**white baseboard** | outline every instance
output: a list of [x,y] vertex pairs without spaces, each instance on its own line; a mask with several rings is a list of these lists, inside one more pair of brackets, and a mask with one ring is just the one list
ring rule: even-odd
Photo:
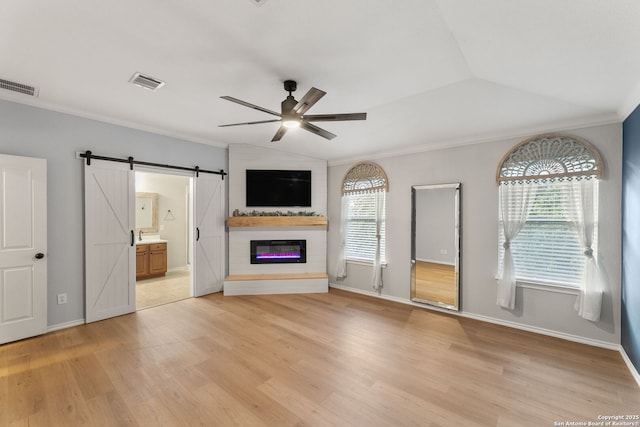
[[617,351],[621,348],[619,344],[596,340],[537,327],[530,326],[485,316],[469,313],[452,311],[433,306],[423,304],[415,303],[407,299],[385,295],[380,295],[373,291],[368,291],[336,284],[330,283],[330,287],[392,301],[426,309],[477,320],[540,334],[589,345]]
[[621,345],[619,350],[621,355],[632,375],[639,387],[640,387],[640,374],[631,361],[626,352],[622,346]]
[[58,324],[49,326],[47,328],[46,333],[77,326],[86,324],[85,323],[85,319],[80,319],[72,321]]

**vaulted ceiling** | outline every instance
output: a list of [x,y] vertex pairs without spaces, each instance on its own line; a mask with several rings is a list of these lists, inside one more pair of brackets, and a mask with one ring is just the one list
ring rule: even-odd
[[[114,0],[98,2],[82,0],[45,1],[31,0],[3,0],[0,4],[0,78],[38,87],[38,98],[0,89],[0,98],[219,146],[242,142],[335,161],[345,159],[463,144],[510,136],[620,121],[640,102],[640,4],[637,0],[264,0]],[[328,92],[311,110],[309,114],[368,112],[368,120],[317,124],[339,136],[330,141],[299,129],[277,142],[270,142],[278,123],[222,128],[220,124],[270,119],[274,117],[219,98],[225,94],[278,112],[286,94],[281,83],[289,78],[298,81],[297,99],[313,86]],[[167,83],[155,93],[128,83],[134,72],[142,72]]]

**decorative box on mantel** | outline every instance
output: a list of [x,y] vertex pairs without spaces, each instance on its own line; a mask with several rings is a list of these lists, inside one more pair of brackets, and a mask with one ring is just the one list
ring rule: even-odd
[[[224,282],[224,295],[246,295],[300,293],[328,293],[328,276],[326,272],[327,216],[293,216],[234,216],[226,218],[229,231],[229,273]],[[294,263],[251,263],[251,242],[268,240],[287,241],[297,241],[304,240],[306,244],[306,262]]]

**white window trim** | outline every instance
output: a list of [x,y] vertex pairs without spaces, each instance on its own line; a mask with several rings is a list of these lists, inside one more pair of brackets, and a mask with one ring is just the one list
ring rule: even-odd
[[537,283],[532,281],[528,281],[516,280],[516,287],[532,289],[545,291],[555,293],[567,294],[572,295],[577,295],[580,293],[580,289],[576,287],[566,285],[562,285],[553,283],[542,283],[544,282]]
[[[368,260],[356,258],[347,258],[346,261],[349,264],[367,266],[373,266],[374,262],[373,260]],[[385,261],[381,263],[382,267],[382,268],[386,268],[388,264],[388,263],[385,259]]]
[[[548,282],[531,280],[529,279],[516,279],[516,288],[532,289],[554,293],[566,294],[571,295],[579,295],[580,291],[580,288],[574,286]],[[496,281],[500,279],[497,275],[493,277]]]

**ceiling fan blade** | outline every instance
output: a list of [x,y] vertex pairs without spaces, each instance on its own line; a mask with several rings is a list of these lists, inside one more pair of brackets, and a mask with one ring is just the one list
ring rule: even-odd
[[280,127],[276,133],[273,137],[271,141],[272,142],[281,140],[282,138],[286,133],[288,129],[288,128],[284,126],[280,126]]
[[338,136],[334,134],[314,125],[310,123],[308,123],[303,120],[300,125],[301,128],[306,130],[310,132],[330,140]]
[[241,105],[257,110],[270,114],[278,116],[281,116],[281,114],[271,110],[246,102],[230,96],[221,96],[221,98]]
[[249,125],[259,124],[266,123],[280,122],[282,120],[278,119],[271,119],[273,120],[256,121],[239,123],[227,124],[222,125],[218,125],[218,127],[228,127],[232,126]]
[[312,87],[298,102],[293,109],[293,112],[299,115],[303,114],[307,111],[319,100],[327,93],[314,87]]
[[346,114],[330,114],[308,115],[304,115],[303,119],[310,122],[329,121],[337,121],[360,120],[366,120],[367,113],[348,113]]

